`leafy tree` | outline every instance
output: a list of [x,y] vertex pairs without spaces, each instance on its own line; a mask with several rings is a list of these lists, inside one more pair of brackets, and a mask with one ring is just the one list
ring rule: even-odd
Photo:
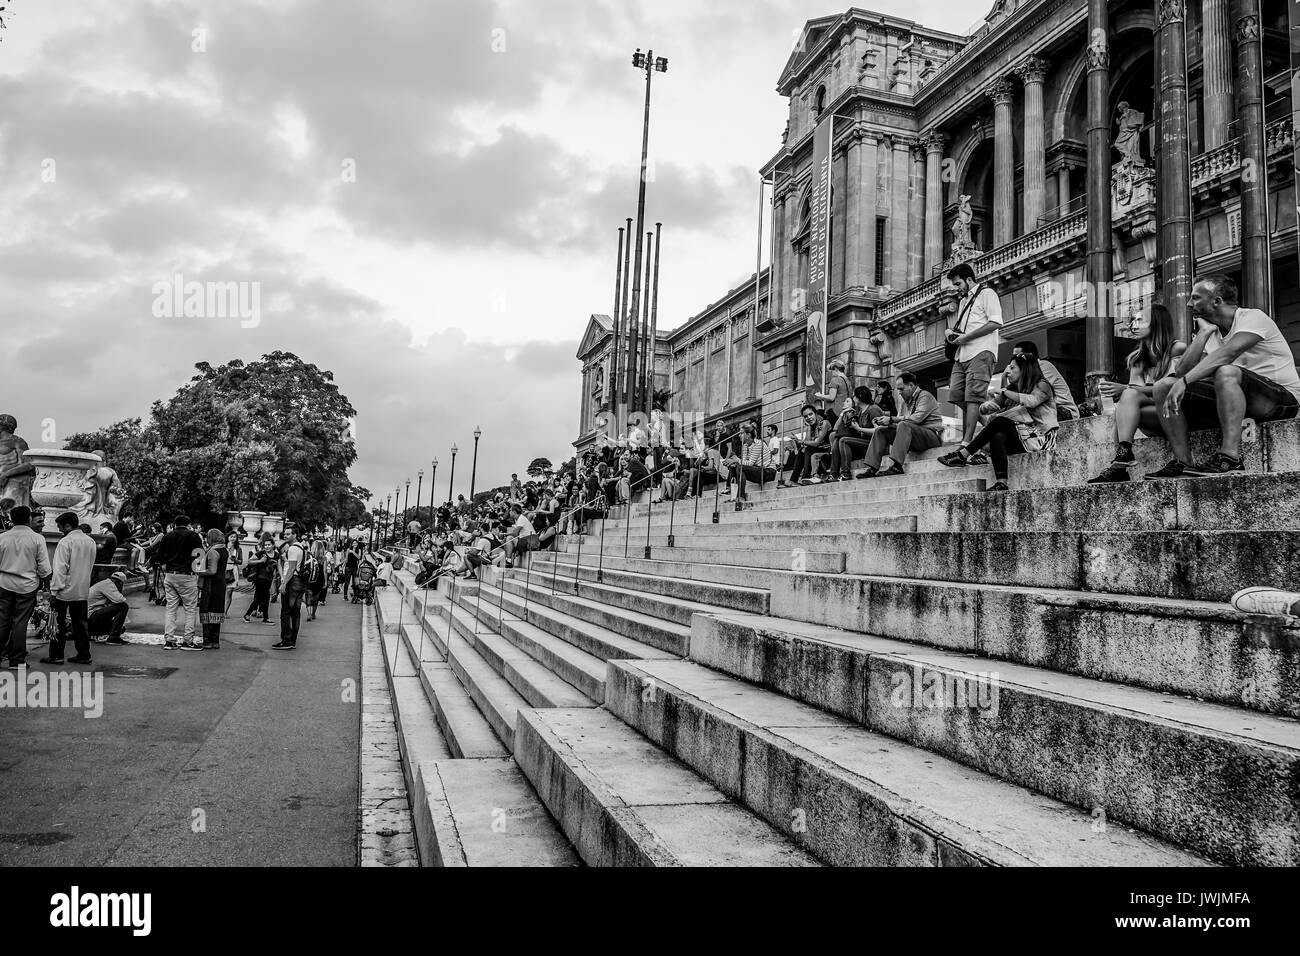
[[541,477],[544,473],[553,470],[553,466],[550,460],[544,457],[537,457],[527,467],[526,472],[530,477],[537,478]]
[[154,402],[148,426],[133,418],[94,432],[71,436],[66,447],[77,450],[102,450],[121,476],[136,512],[166,517],[182,510],[209,522],[220,521],[226,510],[251,509],[284,513],[299,526],[311,531],[326,525],[346,528],[364,521],[368,491],[352,484],[346,473],[357,457],[350,431],[355,410],[333,382],[333,374],[284,351],[274,351],[249,364],[237,359],[215,368],[205,361],[196,365],[197,374],[169,400]]

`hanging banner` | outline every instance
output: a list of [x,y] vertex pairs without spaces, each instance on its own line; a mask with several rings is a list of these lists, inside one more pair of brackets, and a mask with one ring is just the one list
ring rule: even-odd
[[807,315],[807,385],[812,393],[823,392],[826,361],[826,341],[830,263],[831,160],[831,147],[833,136],[833,117],[829,116],[818,124],[814,137],[812,187],[810,198],[810,229],[809,274],[806,303]]
[[1295,200],[1297,219],[1300,219],[1300,139],[1295,132],[1300,129],[1300,0],[1290,0],[1288,18],[1290,45],[1292,124],[1294,180],[1296,189]]

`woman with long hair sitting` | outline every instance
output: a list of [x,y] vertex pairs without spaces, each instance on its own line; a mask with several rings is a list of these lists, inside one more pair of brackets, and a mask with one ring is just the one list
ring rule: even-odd
[[1027,354],[1012,358],[1004,373],[1005,387],[1001,389],[990,389],[990,399],[980,407],[981,413],[994,415],[992,419],[975,437],[970,444],[940,458],[940,463],[952,467],[966,467],[972,456],[988,445],[997,481],[988,491],[1007,491],[1008,456],[1042,449],[1058,425],[1054,390],[1042,375],[1037,359]]
[[1129,376],[1128,384],[1109,381],[1099,382],[1099,389],[1102,395],[1115,401],[1114,426],[1117,448],[1113,461],[1100,474],[1089,480],[1090,484],[1124,482],[1130,479],[1129,470],[1136,460],[1132,446],[1138,428],[1148,435],[1163,435],[1160,419],[1153,395],[1154,384],[1169,373],[1172,366],[1186,350],[1186,343],[1176,339],[1174,320],[1167,307],[1159,303],[1153,303],[1140,313],[1131,316],[1129,328],[1131,336],[1139,340],[1139,345],[1126,359]]

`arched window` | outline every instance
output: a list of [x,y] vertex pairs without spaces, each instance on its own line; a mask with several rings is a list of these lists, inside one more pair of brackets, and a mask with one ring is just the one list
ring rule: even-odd
[[825,85],[820,85],[816,93],[814,103],[814,118],[819,118],[826,108],[826,101],[827,91]]

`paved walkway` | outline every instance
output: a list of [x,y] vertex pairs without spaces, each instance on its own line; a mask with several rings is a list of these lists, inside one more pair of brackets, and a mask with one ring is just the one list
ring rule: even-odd
[[[94,669],[105,671],[104,713],[96,720],[72,710],[0,708],[0,865],[355,865],[357,861],[361,609],[333,595],[311,624],[304,620],[295,652],[270,651],[279,628],[240,620],[247,596],[237,595],[231,618],[224,624],[221,651],[193,653],[146,645],[93,645]],[[161,632],[161,611],[134,594],[128,632]]]

